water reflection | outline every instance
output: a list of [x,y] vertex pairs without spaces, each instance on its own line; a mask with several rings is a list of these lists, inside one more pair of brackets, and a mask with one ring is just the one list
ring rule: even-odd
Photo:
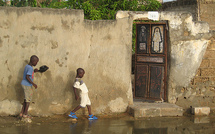
[[192,117],[172,117],[146,118],[134,120],[122,119],[100,119],[95,121],[81,120],[77,122],[65,122],[61,120],[55,121],[51,121],[33,120],[33,123],[29,124],[17,122],[16,120],[8,122],[6,118],[4,119],[0,119],[0,134],[215,134],[215,119],[213,116],[207,117],[209,116],[201,117],[196,117],[190,116]]

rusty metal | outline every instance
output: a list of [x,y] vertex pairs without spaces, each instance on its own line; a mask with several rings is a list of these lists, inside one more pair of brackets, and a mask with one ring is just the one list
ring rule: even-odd
[[166,81],[167,79],[167,43],[166,39],[167,37],[166,23],[161,22],[157,23],[149,22],[143,23],[137,22],[136,25],[136,44],[135,49],[136,47],[135,56],[135,76],[134,97],[136,98],[140,98],[158,100],[162,99],[167,100],[167,95],[166,97],[167,91],[166,92],[167,85]]

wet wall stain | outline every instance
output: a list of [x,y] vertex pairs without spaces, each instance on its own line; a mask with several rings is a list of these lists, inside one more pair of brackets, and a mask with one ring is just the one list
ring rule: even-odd
[[60,64],[59,59],[55,60],[56,63],[59,64]]
[[9,29],[9,28],[11,24],[9,20],[4,20],[3,23],[0,23],[0,28],[5,29]]
[[7,78],[9,79],[9,84],[12,78],[12,75],[11,75]]
[[21,45],[22,48],[25,48],[25,45]]
[[6,38],[10,38],[10,36],[8,35],[2,37]]
[[58,59],[54,61],[61,67],[63,66],[63,62],[61,63],[60,64],[60,60]]
[[22,35],[19,35],[20,38],[24,38],[21,40],[23,40],[21,46],[23,48],[25,48],[33,45],[37,46],[38,44],[38,36],[35,36],[31,34],[26,36]]
[[51,45],[52,43],[51,49],[55,49],[58,48],[58,42],[51,40]]
[[[64,66],[65,67],[67,67],[67,63],[66,65],[68,58],[69,57],[65,56],[63,59],[63,57],[60,59],[55,60],[55,62],[61,67],[63,67],[63,64]],[[70,53],[68,52],[66,52],[66,56],[67,55]],[[64,62],[66,64],[64,65]]]
[[6,60],[5,63],[5,65],[7,65],[8,72],[9,70],[11,72],[8,64],[8,60]]
[[51,71],[47,71],[47,72],[43,74],[45,75],[47,79],[52,80],[52,78]]
[[32,26],[31,28],[32,30],[36,30],[47,31],[51,34],[54,29],[54,26]]
[[3,41],[1,40],[1,36],[0,39],[0,47],[4,46],[3,45]]
[[112,38],[110,34],[109,34],[102,39],[106,40],[111,40]]
[[62,25],[61,25],[64,30],[69,30],[70,29],[69,25],[68,25],[66,20],[64,21],[65,20],[61,20]]

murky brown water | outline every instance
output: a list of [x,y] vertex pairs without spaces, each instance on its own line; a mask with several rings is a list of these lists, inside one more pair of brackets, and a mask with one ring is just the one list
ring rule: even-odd
[[26,123],[21,121],[14,117],[0,117],[0,134],[215,134],[215,116],[197,117],[192,116],[174,117],[161,117],[149,118],[135,119],[128,116],[124,116],[109,118],[100,117],[97,121],[88,121],[85,117],[81,117],[77,122],[73,122],[66,116],[56,116],[54,117],[41,118],[37,117],[32,119],[34,121],[31,123]]

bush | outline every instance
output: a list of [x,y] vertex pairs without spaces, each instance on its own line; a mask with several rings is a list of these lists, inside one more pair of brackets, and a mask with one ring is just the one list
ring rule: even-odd
[[0,6],[4,6],[5,4],[6,3],[2,1],[4,0],[0,0]]

